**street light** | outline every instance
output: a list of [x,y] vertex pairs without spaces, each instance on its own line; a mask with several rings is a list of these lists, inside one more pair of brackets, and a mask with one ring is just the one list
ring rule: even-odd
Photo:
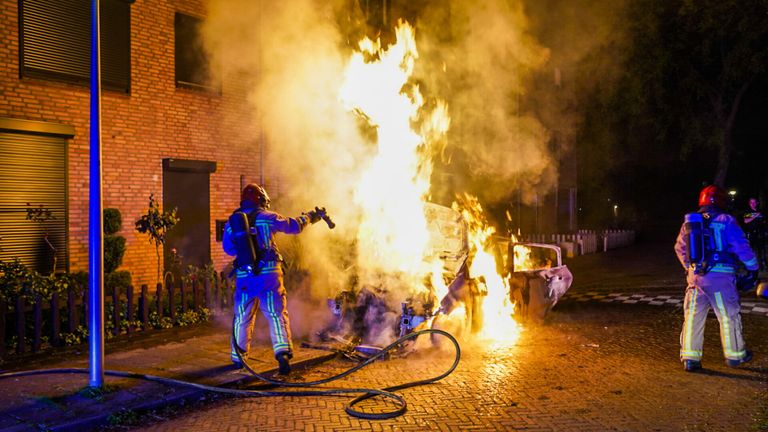
[[90,109],[89,214],[89,289],[88,299],[89,307],[88,313],[89,333],[89,386],[100,388],[104,383],[104,319],[103,286],[103,240],[102,195],[101,136],[100,105],[101,85],[100,62],[100,0],[92,0],[91,18]]

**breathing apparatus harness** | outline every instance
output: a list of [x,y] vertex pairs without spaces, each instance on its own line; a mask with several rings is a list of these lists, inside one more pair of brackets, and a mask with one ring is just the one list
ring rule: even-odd
[[738,261],[733,254],[723,249],[723,244],[715,238],[715,233],[710,225],[711,219],[718,214],[703,209],[698,212],[689,213],[685,215],[684,222],[684,228],[687,239],[686,250],[687,266],[693,269],[694,274],[701,275],[707,274],[715,265],[719,264],[728,265],[736,267]]
[[265,248],[260,246],[255,237],[258,234],[255,225],[256,216],[260,213],[260,208],[255,208],[250,211],[242,208],[237,208],[229,218],[229,226],[232,231],[232,239],[236,253],[236,257],[233,263],[233,268],[230,277],[238,271],[250,273],[254,275],[258,275],[263,267],[262,263],[273,261],[274,262],[283,262],[282,257],[277,250],[272,247]]

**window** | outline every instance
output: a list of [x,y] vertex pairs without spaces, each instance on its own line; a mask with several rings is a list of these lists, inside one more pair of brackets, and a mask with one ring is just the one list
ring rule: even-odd
[[[67,138],[74,134],[74,128],[70,126],[22,120],[0,118],[0,171],[0,260],[10,261],[17,257],[26,265],[46,275],[54,271],[66,271],[68,267],[67,226],[67,197],[66,164]],[[28,220],[28,210],[46,210],[47,216],[37,220]]]
[[204,48],[201,32],[202,20],[197,18],[179,13],[175,13],[175,75],[176,85],[180,87],[200,88],[209,90],[214,89],[211,79],[209,60]]
[[[88,85],[90,76],[90,56],[91,0],[21,0],[19,4],[20,36],[20,73],[22,77],[29,77],[60,80]],[[130,1],[122,0],[102,0],[100,4],[101,8],[101,63],[102,85],[106,88],[129,92],[130,88]]]

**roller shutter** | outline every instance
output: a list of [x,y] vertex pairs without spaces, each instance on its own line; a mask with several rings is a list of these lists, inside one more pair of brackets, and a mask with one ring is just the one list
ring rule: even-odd
[[35,207],[43,206],[51,210],[54,218],[45,222],[49,240],[56,249],[57,271],[66,271],[68,263],[67,232],[67,213],[66,154],[67,142],[64,137],[48,135],[6,132],[0,131],[0,238],[0,260],[11,260],[17,256],[31,268],[36,269],[45,275],[51,272],[53,263],[53,253],[50,247],[45,243],[43,227],[39,224],[26,219],[28,203]]
[[[21,75],[31,77],[47,79],[51,78],[89,85],[90,65],[91,0],[21,0],[20,5],[20,41]],[[128,92],[130,88],[130,4],[120,0],[102,0],[100,4],[101,8],[101,69],[103,86]]]

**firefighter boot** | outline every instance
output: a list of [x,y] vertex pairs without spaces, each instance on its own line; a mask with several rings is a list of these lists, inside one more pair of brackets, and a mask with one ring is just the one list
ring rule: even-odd
[[289,360],[293,356],[288,352],[279,352],[276,356],[279,365],[278,372],[281,375],[287,375],[291,372],[291,368]]
[[702,365],[700,361],[692,360],[685,360],[683,361],[684,369],[685,371],[690,372],[694,372],[701,369]]
[[726,361],[727,366],[732,367],[730,368],[735,368],[739,366],[744,363],[750,362],[753,358],[753,354],[750,350],[746,350],[745,353],[744,357],[741,359],[736,360],[728,359]]

